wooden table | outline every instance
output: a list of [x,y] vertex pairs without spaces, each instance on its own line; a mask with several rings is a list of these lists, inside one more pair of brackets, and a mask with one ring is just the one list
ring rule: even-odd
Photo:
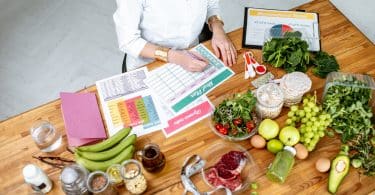
[[[61,150],[52,154],[73,159],[71,154],[64,150],[67,142],[60,107],[60,100],[56,100],[1,122],[0,127],[1,142],[0,149],[0,194],[25,194],[31,191],[30,187],[23,182],[22,169],[25,164],[30,163],[38,164],[44,170],[54,182],[55,186],[51,194],[62,194],[59,178],[60,170],[41,163],[32,157],[32,155],[44,155],[34,144],[29,133],[29,128],[36,119],[44,119],[52,122],[63,135],[64,145]],[[375,74],[375,46],[364,36],[341,14],[327,0],[318,0],[297,8],[319,13],[322,44],[322,49],[336,56],[343,72],[363,73],[370,74],[373,78]],[[147,194],[181,194],[183,190],[179,175],[182,164],[185,158],[193,154],[201,154],[207,148],[215,142],[225,142],[213,134],[207,124],[208,120],[206,119],[167,140],[161,132],[157,132],[139,138],[137,142],[138,149],[147,142],[154,142],[160,145],[167,159],[167,164],[163,171],[157,174],[146,174],[149,184]],[[325,137],[319,143],[315,151],[311,152],[307,160],[296,160],[296,164],[285,183],[281,185],[270,182],[265,176],[266,168],[275,156],[267,151],[252,148],[248,140],[237,143],[247,149],[254,158],[259,168],[255,181],[259,184],[258,194],[327,194],[328,173],[319,173],[314,168],[316,160],[320,157],[326,157],[333,159],[340,147],[340,142],[338,138],[331,138]],[[231,67],[237,74],[207,95],[214,104],[219,103],[227,93],[244,92],[251,87],[248,80],[243,80],[243,61],[240,56],[237,66]],[[370,178],[359,174],[352,168],[339,189],[339,194],[367,194],[375,191],[375,177]],[[314,76],[309,73],[313,83],[312,91],[317,90],[320,95],[325,81]],[[239,50],[242,36],[242,28],[228,34]],[[272,69],[268,66],[269,70],[278,78],[285,73],[281,70]],[[286,118],[285,114],[288,109],[284,108],[282,115],[277,120],[282,126]],[[253,50],[257,58],[260,59],[261,50]],[[96,91],[95,85],[82,91]],[[202,186],[203,182],[198,182],[197,186]],[[241,54],[246,50],[240,50]],[[249,194],[250,190],[245,193]]]

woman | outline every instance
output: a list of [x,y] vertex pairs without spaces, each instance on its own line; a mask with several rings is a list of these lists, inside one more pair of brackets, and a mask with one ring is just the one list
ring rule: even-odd
[[127,61],[126,60],[128,70],[132,70],[142,66],[150,62],[155,59],[177,64],[189,71],[202,71],[209,63],[197,53],[188,52],[188,49],[198,44],[198,37],[205,22],[207,22],[213,34],[212,41],[212,47],[216,56],[220,57],[226,65],[230,66],[236,63],[236,59],[237,55],[235,47],[226,35],[223,29],[223,23],[219,16],[219,5],[218,0],[117,0],[117,9],[113,16],[116,28],[120,50],[128,54]]

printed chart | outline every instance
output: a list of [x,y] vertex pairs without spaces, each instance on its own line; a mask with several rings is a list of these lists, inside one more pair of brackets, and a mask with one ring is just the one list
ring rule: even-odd
[[96,82],[97,88],[104,114],[105,119],[110,136],[114,134],[119,130],[125,127],[133,127],[137,126],[137,128],[132,130],[135,133],[139,136],[165,127],[167,122],[163,122],[160,108],[156,104],[152,96],[152,92],[144,82],[147,77],[147,68],[142,68],[133,71],[118,75],[105,79]]
[[178,65],[169,63],[161,67],[150,72],[148,77],[145,81],[147,85],[151,88],[166,105],[170,105],[169,107],[173,112],[177,113],[200,97],[216,87],[234,74],[231,70],[227,67],[213,54],[205,47],[200,44],[191,50],[198,52],[208,60],[209,64],[203,72],[190,72],[185,70]]

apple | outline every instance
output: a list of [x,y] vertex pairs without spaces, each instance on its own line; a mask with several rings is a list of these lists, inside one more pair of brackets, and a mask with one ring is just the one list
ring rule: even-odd
[[291,126],[287,126],[283,128],[282,128],[280,132],[279,137],[280,140],[283,144],[288,146],[292,146],[298,143],[300,139],[300,134],[298,130],[295,127]]
[[273,138],[277,137],[277,136],[279,132],[279,126],[277,122],[273,120],[269,119],[264,119],[260,124],[258,130],[259,135],[260,135],[267,140],[273,139]]

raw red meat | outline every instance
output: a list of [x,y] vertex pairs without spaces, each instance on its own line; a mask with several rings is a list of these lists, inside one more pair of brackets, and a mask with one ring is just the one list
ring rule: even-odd
[[211,183],[214,186],[218,187],[219,186],[224,186],[228,188],[232,191],[235,191],[241,187],[242,183],[241,175],[241,171],[244,166],[246,162],[245,161],[246,157],[243,152],[235,151],[230,151],[222,156],[220,160],[212,167],[205,173],[206,178],[210,184]]

